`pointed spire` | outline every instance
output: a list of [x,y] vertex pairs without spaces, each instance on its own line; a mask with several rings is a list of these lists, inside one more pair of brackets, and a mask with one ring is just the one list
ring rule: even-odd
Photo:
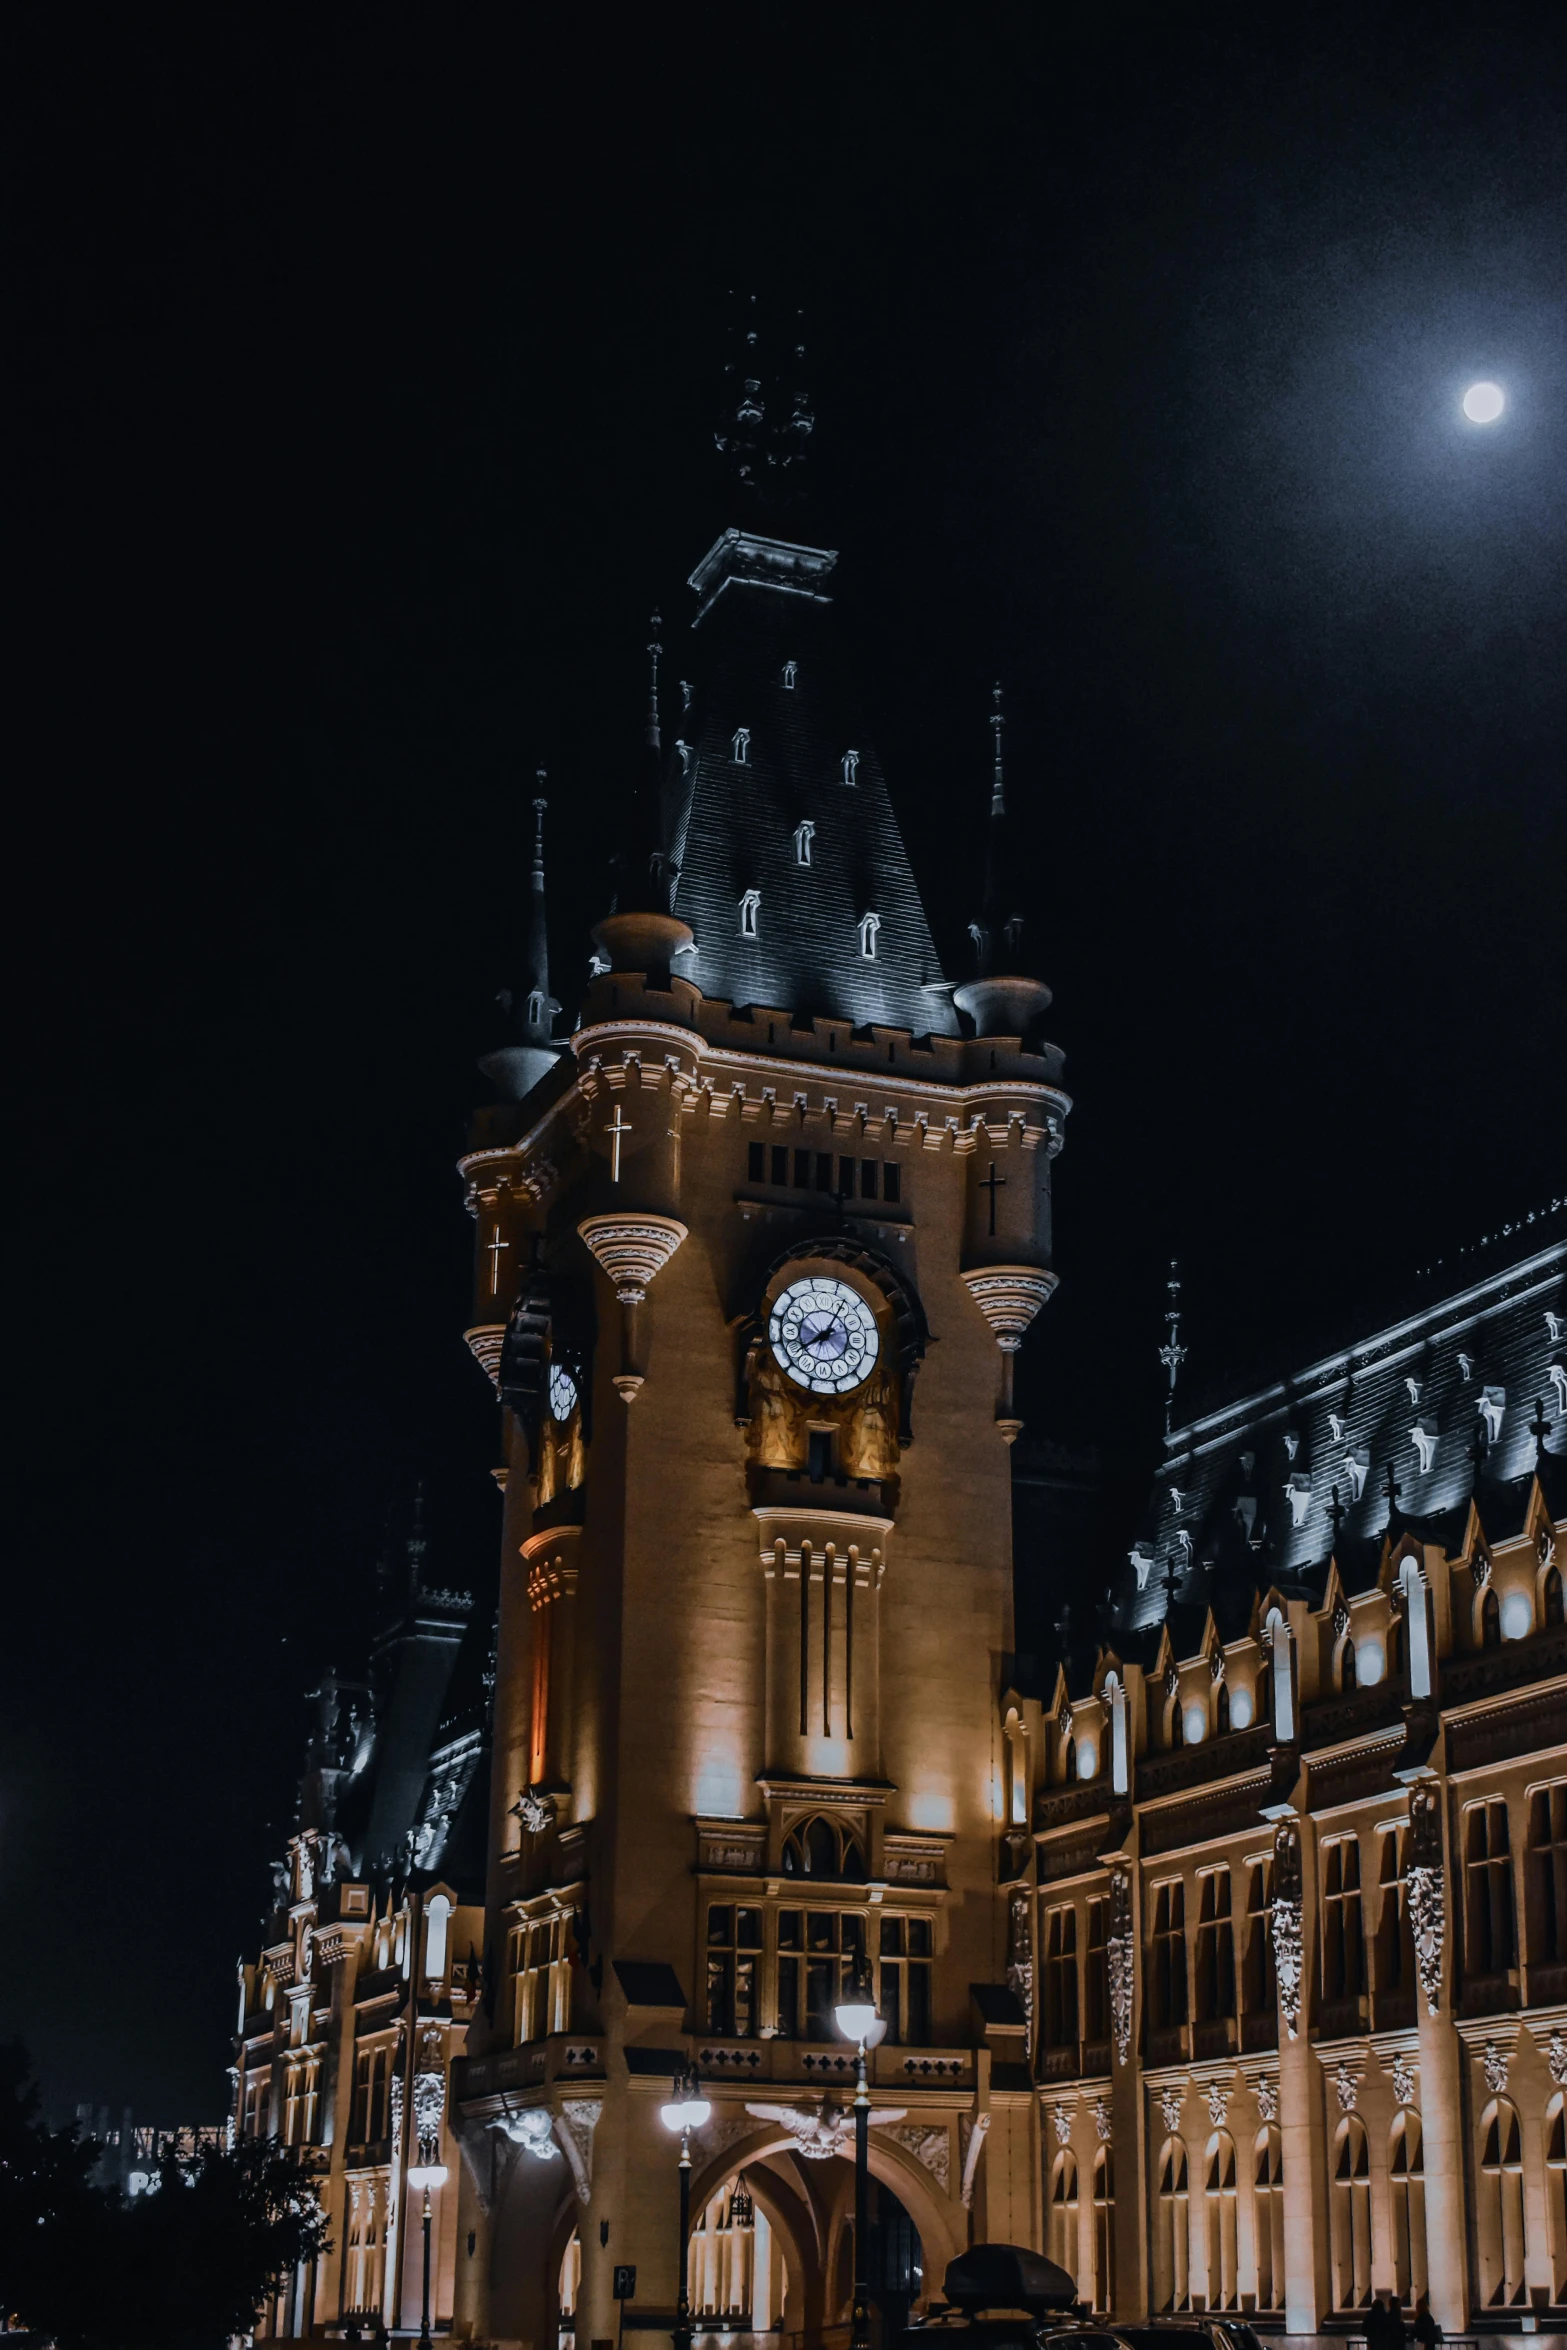
[[667,976],[672,954],[693,938],[689,927],[672,916],[663,834],[663,782],[658,687],[662,620],[657,610],[651,616],[652,638],[648,645],[649,688],[641,757],[623,810],[613,910],[593,927],[593,939],[611,969]]
[[421,1588],[424,1556],[429,1545],[424,1523],[425,1481],[421,1476],[416,1486],[411,1524],[406,1542],[408,1565],[408,1589],[410,1598],[417,1597]]
[[651,625],[654,635],[647,648],[650,664],[650,688],[645,740],[647,746],[656,756],[661,748],[658,684],[659,663],[663,648],[659,638],[662,623],[660,614],[656,610],[651,616]]
[[1026,973],[1022,945],[1024,921],[1009,893],[1016,884],[1015,859],[1009,852],[1002,743],[1005,718],[1002,710],[1003,690],[999,682],[991,690],[992,771],[981,918],[968,925],[976,956],[976,978],[954,991],[954,1002],[973,1019],[975,1034],[1025,1038],[1051,1002],[1051,989]]
[[1180,1339],[1180,1327],[1182,1315],[1181,1294],[1182,1287],[1177,1260],[1172,1259],[1166,1287],[1170,1303],[1164,1317],[1169,1331],[1167,1342],[1159,1351],[1159,1359],[1168,1371],[1169,1383],[1165,1407],[1165,1437],[1169,1439],[1172,1429],[1173,1403],[1180,1366],[1189,1351]]
[[547,772],[539,766],[535,778],[538,788],[531,804],[535,820],[531,860],[525,965],[520,1002],[509,990],[500,1000],[508,1007],[523,1042],[507,1042],[480,1058],[478,1066],[504,1100],[522,1100],[561,1057],[553,1040],[553,1023],[562,1006],[550,995],[543,834],[544,817],[548,804],[543,792]]
[[792,339],[786,357],[770,368],[760,302],[755,294],[741,298],[730,292],[732,355],[725,365],[726,397],[724,412],[715,433],[715,445],[728,464],[739,490],[748,497],[774,504],[792,502],[804,488],[808,447],[815,428],[815,415],[804,383],[805,355],[802,311],[794,312]]

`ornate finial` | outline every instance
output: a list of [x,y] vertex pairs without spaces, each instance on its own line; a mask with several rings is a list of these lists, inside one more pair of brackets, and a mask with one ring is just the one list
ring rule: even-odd
[[406,1544],[409,1567],[409,1590],[411,1596],[417,1594],[421,1585],[423,1561],[428,1545],[424,1522],[425,1482],[421,1476],[416,1486],[411,1522]]
[[542,882],[543,870],[543,820],[548,804],[543,788],[547,779],[546,770],[540,766],[536,771],[536,781],[538,792],[531,804],[536,817],[536,824],[532,863],[533,874]]
[[993,711],[989,722],[993,731],[994,750],[991,813],[993,818],[1005,816],[1002,745],[1002,731],[1006,722],[1001,707],[1004,692],[998,680],[992,691]]
[[654,633],[647,649],[650,661],[650,678],[646,741],[649,747],[656,751],[661,747],[658,692],[658,671],[662,648],[659,636],[662,624],[660,615],[656,610],[651,616],[650,625]]
[[1166,1285],[1170,1303],[1164,1317],[1169,1330],[1168,1342],[1159,1350],[1159,1360],[1168,1369],[1169,1381],[1165,1412],[1165,1436],[1170,1437],[1172,1426],[1173,1402],[1179,1370],[1189,1350],[1180,1342],[1181,1304],[1181,1285],[1177,1260],[1171,1259],[1169,1278]]
[[1534,1435],[1536,1443],[1536,1469],[1543,1467],[1546,1439],[1550,1431],[1551,1423],[1547,1416],[1542,1398],[1536,1397],[1535,1402],[1534,1418],[1528,1423],[1529,1432]]
[[772,501],[789,501],[800,488],[816,418],[804,382],[803,313],[798,312],[778,345],[788,355],[770,369],[765,358],[760,306],[755,293],[741,301],[730,291],[732,355],[726,363],[726,407],[714,438],[718,450],[731,464],[742,490]]

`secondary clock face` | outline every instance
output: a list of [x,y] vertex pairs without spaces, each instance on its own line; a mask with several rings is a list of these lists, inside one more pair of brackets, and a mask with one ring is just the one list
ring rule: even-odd
[[788,1377],[800,1387],[822,1395],[848,1393],[863,1383],[877,1360],[879,1340],[875,1319],[864,1299],[844,1282],[827,1276],[812,1276],[794,1282],[779,1295],[770,1313],[769,1334],[772,1350]]
[[558,1424],[567,1423],[576,1406],[578,1397],[576,1382],[563,1364],[555,1363],[550,1368],[548,1389],[550,1416]]

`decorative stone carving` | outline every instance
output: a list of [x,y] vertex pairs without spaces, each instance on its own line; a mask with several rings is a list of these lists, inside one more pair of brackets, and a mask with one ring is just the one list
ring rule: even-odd
[[553,1826],[555,1816],[553,1799],[537,1786],[529,1786],[511,1808],[525,1833],[537,1835],[548,1832]]
[[394,2180],[397,2175],[403,2136],[404,2106],[404,2080],[400,2067],[394,2066],[389,2085],[389,2094],[391,2114],[391,2167]]
[[1070,2143],[1072,2130],[1072,2117],[1070,2107],[1058,2105],[1052,2109],[1051,2118],[1058,2147],[1065,2149]]
[[1027,1891],[1019,1891],[1013,1894],[1009,1907],[1009,1941],[1006,1980],[1024,2010],[1029,2048],[1033,2046],[1034,2008],[1034,1964],[1030,1913],[1031,1897]]
[[1058,1286],[1059,1277],[1052,1271],[1022,1266],[996,1266],[964,1272],[961,1277],[988,1324],[1002,1353],[1015,1353],[1038,1314]]
[[1107,1970],[1113,2032],[1117,2062],[1123,2066],[1129,2061],[1132,2032],[1135,1978],[1135,1943],[1132,1927],[1130,1874],[1119,1868],[1111,1872],[1109,1932],[1107,1940]]
[[1162,2120],[1167,2131],[1173,2133],[1179,2128],[1185,2101],[1185,2086],[1178,2084],[1170,2084],[1159,2090],[1157,2100]]
[[601,2100],[594,2098],[568,2098],[563,2101],[557,2123],[557,2131],[573,2174],[579,2203],[586,2205],[591,2200],[594,2134],[602,2112]]
[[1230,2091],[1222,2082],[1215,2080],[1208,2084],[1205,2094],[1205,2100],[1210,2119],[1216,2129],[1224,2128],[1226,2122]]
[[1263,2076],[1254,2085],[1254,2094],[1259,2116],[1266,2123],[1275,2123],[1278,2117],[1278,2086],[1275,2080],[1268,2076]]
[[1097,2137],[1102,2144],[1109,2144],[1112,2138],[1113,2118],[1110,2101],[1102,2096],[1093,2101],[1092,2111]]
[[950,2133],[945,2127],[916,2123],[894,2128],[888,2134],[903,2147],[933,2176],[944,2195],[950,2192]]
[[1445,1932],[1445,1913],[1440,1810],[1436,1791],[1429,1782],[1415,1782],[1410,1791],[1410,1833],[1407,1884],[1411,1927],[1419,1984],[1432,2017],[1439,2012]]
[[1567,2087],[1567,2041],[1559,2029],[1552,2032],[1547,2051],[1547,2063],[1552,2082],[1559,2087]]
[[849,1416],[842,1434],[844,1465],[850,1475],[886,1482],[898,1473],[899,1451],[896,1433],[896,1408],[886,1384],[878,1381],[869,1385]]
[[634,1401],[645,1380],[635,1361],[635,1312],[645,1300],[648,1287],[687,1236],[687,1227],[675,1219],[653,1214],[610,1214],[586,1218],[578,1225],[578,1233],[614,1287],[623,1312],[623,1369],[614,1375],[613,1383],[627,1405]]
[[432,2164],[439,2161],[439,2146],[446,2101],[446,2076],[444,2071],[416,2071],[412,2085],[412,2101],[416,2150],[419,2161]]
[[517,2111],[497,2118],[489,2126],[503,2132],[510,2142],[543,2163],[558,2159],[560,2150],[553,2135],[552,2116],[547,2108],[540,2107]]
[[1399,2106],[1407,2107],[1413,2104],[1415,2093],[1415,2081],[1413,2068],[1408,2057],[1399,2053],[1393,2057],[1390,2072],[1394,2096]]
[[1349,1608],[1341,1596],[1335,1603],[1332,1613],[1332,1629],[1336,1639],[1342,1639],[1348,1631],[1350,1622]]
[[1179,1695],[1179,1673],[1173,1661],[1166,1666],[1163,1678],[1163,1685],[1167,1696],[1173,1699]]
[[749,1457],[760,1467],[788,1469],[804,1465],[808,1450],[804,1405],[789,1385],[769,1347],[758,1345],[752,1355],[749,1385],[750,1420],[747,1440]]
[[1493,2095],[1500,2096],[1506,2091],[1508,2072],[1508,2055],[1493,2038],[1485,2043],[1482,2055],[1482,2070],[1487,2084]]
[[742,2138],[753,2134],[752,2124],[745,2114],[715,2105],[711,2119],[696,2135],[708,2158],[714,2158],[727,2147]]
[[1472,1562],[1472,1572],[1476,1590],[1483,1590],[1490,1581],[1492,1570],[1492,1561],[1489,1554],[1477,1547]]
[[1274,1869],[1271,1914],[1275,1967],[1281,2012],[1291,2041],[1299,2035],[1303,1964],[1302,1884],[1299,1827],[1294,1818],[1277,1823],[1274,1842]]
[[[746,2111],[757,2118],[777,2122],[788,2132],[793,2142],[792,2151],[806,2160],[826,2160],[853,2150],[854,2124],[852,2109],[840,2105],[829,2096],[795,2107],[747,2102]],[[906,2119],[907,2108],[871,2109],[870,2126],[884,2126]]]
[[1226,1668],[1226,1660],[1222,1650],[1216,1648],[1210,1659],[1210,1679],[1216,1685],[1225,1680]]
[[1341,2110],[1346,2116],[1353,2111],[1357,2103],[1359,2088],[1359,2080],[1351,2064],[1347,2061],[1340,2063],[1332,2075],[1335,2093]]
[[499,1374],[506,1333],[504,1324],[474,1325],[463,1334],[480,1367],[495,1387],[499,1389]]
[[960,2195],[964,2209],[971,2208],[978,2163],[990,2125],[991,2115],[987,2111],[971,2119],[965,2117],[960,2125],[963,2147],[963,2162]]
[[1070,1736],[1072,1723],[1072,1712],[1069,1700],[1063,1697],[1056,1719],[1059,1736],[1064,1740]]

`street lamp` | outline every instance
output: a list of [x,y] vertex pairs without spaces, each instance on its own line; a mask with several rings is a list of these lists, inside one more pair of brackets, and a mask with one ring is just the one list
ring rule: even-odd
[[422,2229],[423,2241],[422,2286],[422,2313],[419,2340],[422,2350],[427,2350],[431,2342],[431,2319],[430,2304],[432,2216],[431,2190],[444,2184],[448,2176],[447,2166],[437,2162],[410,2165],[407,2175],[409,2188],[423,2191]]
[[708,2119],[712,2110],[693,2067],[689,2067],[673,2080],[671,2100],[660,2108],[660,2117],[668,2130],[680,2133],[679,2192],[679,2292],[677,2320],[673,2333],[675,2350],[690,2350],[693,2331],[689,2301],[688,2246],[690,2220],[690,2131],[701,2127]]
[[884,2038],[887,2024],[879,2017],[868,1959],[861,1948],[849,1980],[835,2009],[835,2019],[842,2035],[857,2045],[857,2075],[854,2108],[855,2132],[855,2171],[854,2294],[851,2325],[851,2350],[869,2350],[869,2320],[866,2266],[868,2223],[868,2136],[870,2101],[868,2092],[866,2054]]

